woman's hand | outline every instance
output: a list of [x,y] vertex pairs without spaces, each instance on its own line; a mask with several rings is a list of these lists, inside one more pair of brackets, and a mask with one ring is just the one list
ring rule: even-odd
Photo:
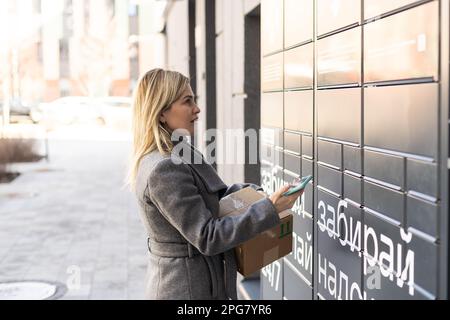
[[275,206],[277,213],[279,213],[288,209],[292,208],[296,200],[303,194],[304,190],[304,189],[301,190],[291,195],[287,196],[283,196],[282,194],[287,191],[293,186],[291,185],[285,185],[270,196],[269,198]]

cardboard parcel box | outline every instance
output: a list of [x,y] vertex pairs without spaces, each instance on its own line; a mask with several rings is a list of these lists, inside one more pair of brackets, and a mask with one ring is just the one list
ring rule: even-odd
[[[289,209],[278,214],[281,220],[280,224],[272,228],[243,243],[234,249],[238,266],[238,271],[244,276],[248,276],[288,254],[292,251],[292,238],[293,216]],[[219,217],[243,214],[251,204],[265,197],[252,188],[247,187],[229,195],[221,199],[219,203],[220,204]]]

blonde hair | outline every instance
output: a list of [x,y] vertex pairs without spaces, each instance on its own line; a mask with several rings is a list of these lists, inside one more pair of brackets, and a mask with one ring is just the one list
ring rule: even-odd
[[161,69],[154,69],[147,72],[139,81],[133,95],[133,113],[132,120],[133,142],[133,150],[131,156],[128,174],[124,185],[131,187],[131,190],[135,190],[136,179],[139,166],[141,159],[147,154],[157,149],[162,154],[166,154],[171,152],[173,148],[170,130],[164,126],[160,121],[160,116],[162,112],[169,109],[174,102],[181,98],[182,94],[189,84],[189,79],[180,73]]

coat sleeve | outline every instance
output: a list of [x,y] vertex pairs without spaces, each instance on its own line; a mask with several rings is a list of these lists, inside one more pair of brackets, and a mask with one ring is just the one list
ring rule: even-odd
[[204,255],[212,256],[229,250],[278,224],[280,219],[273,204],[268,198],[264,198],[251,205],[245,213],[237,216],[228,216],[220,218],[215,218],[206,206],[200,193],[195,183],[193,175],[189,167],[185,164],[177,165],[169,159],[164,159],[154,166],[149,176],[148,185],[148,193],[150,201],[154,204],[165,218],[180,232],[182,236],[200,251]]
[[220,191],[219,196],[220,199],[231,194],[240,190],[244,188],[249,187],[257,191],[263,191],[265,190],[261,187],[255,184],[249,183],[236,183],[238,184],[233,184],[226,189]]

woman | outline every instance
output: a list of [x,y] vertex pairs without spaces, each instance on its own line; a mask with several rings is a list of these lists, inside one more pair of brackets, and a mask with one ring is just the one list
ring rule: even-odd
[[146,296],[151,299],[237,299],[236,288],[236,262],[233,248],[260,233],[277,225],[280,221],[278,213],[291,208],[301,193],[286,197],[280,195],[290,187],[286,185],[268,198],[264,198],[250,206],[246,212],[239,216],[217,218],[219,206],[219,199],[242,188],[249,187],[262,191],[260,187],[250,184],[237,184],[227,187],[213,168],[194,147],[185,141],[180,142],[190,150],[197,161],[192,162],[173,152],[178,143],[172,143],[171,136],[175,130],[184,129],[190,135],[194,135],[194,125],[200,111],[196,103],[188,78],[176,72],[155,69],[146,73],[139,82],[134,95],[133,116],[134,148],[129,181],[138,199],[141,217],[148,235],[148,246],[150,254],[147,276]]

